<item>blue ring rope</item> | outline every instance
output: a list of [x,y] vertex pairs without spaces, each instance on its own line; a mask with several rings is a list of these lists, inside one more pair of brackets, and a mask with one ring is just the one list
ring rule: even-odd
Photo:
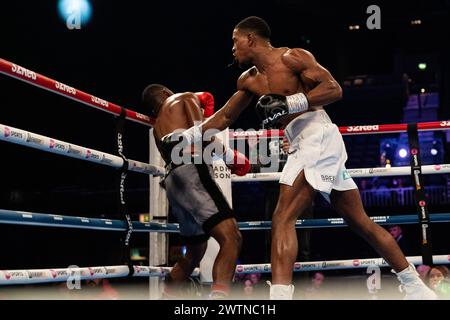
[[[16,211],[0,209],[0,224],[26,225],[33,226],[56,227],[96,230],[111,231],[124,231],[126,228],[125,221],[104,219],[68,216]],[[152,222],[144,223],[133,221],[133,228],[135,232],[153,232],[176,233],[180,231],[177,223],[166,223]],[[309,228],[344,227],[347,225],[342,218],[329,218],[327,219],[306,219],[298,220],[296,224],[296,229]],[[381,216],[369,217],[375,222],[382,225],[401,224],[415,224],[419,221],[417,215]],[[238,222],[240,230],[267,230],[271,229],[272,221],[252,221],[248,222]],[[430,215],[430,221],[433,223],[450,222],[450,213],[437,213]]]

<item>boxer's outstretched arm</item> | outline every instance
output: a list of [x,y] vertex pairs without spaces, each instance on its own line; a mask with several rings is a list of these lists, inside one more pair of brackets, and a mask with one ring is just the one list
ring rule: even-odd
[[287,66],[295,72],[300,74],[303,78],[306,78],[317,84],[316,87],[307,93],[306,94],[310,107],[327,105],[339,100],[342,98],[342,90],[339,84],[333,77],[329,71],[319,64],[311,53],[302,49],[291,49],[282,57]]
[[240,114],[250,103],[252,99],[252,94],[243,87],[243,77],[242,75],[238,81],[238,90],[226,103],[219,111],[215,113],[200,125],[195,125],[184,131],[183,134],[189,143],[194,143],[198,141],[203,141],[203,136],[208,130],[213,129],[221,131],[229,127],[236,119]]
[[204,132],[209,129],[217,129],[221,131],[227,128],[237,119],[240,114],[250,103],[252,99],[253,95],[251,92],[246,89],[246,82],[249,76],[249,72],[244,72],[239,78],[237,82],[237,91],[225,104],[220,110],[215,113],[206,121],[202,125],[202,131]]
[[242,111],[248,106],[251,101],[252,95],[247,92],[248,91],[239,90],[227,101],[223,107],[207,120],[202,124],[202,131],[204,132],[209,129],[217,129],[221,131],[232,125]]

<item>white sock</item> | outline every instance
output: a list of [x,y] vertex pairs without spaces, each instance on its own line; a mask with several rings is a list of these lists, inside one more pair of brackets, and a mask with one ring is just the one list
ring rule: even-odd
[[422,280],[416,270],[414,265],[410,264],[407,268],[397,273],[396,274],[398,279],[401,283],[401,286],[399,288],[401,292],[405,292],[406,294],[404,299],[409,300],[433,300],[437,299],[436,293],[431,290]]
[[267,285],[268,283],[270,287],[270,300],[292,300],[294,289],[295,287],[292,285],[287,285],[273,284],[272,285],[270,281],[267,281]]
[[419,275],[416,270],[414,265],[410,263],[408,267],[405,269],[397,273],[396,272],[397,277],[402,284],[405,284],[413,282],[419,280],[420,282],[420,278]]

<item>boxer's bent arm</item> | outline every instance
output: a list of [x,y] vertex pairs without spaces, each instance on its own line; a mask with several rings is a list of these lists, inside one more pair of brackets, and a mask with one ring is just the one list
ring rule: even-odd
[[283,56],[286,65],[289,67],[295,72],[301,74],[302,77],[310,79],[313,82],[317,84],[315,88],[310,91],[306,94],[310,107],[319,106],[323,106],[339,100],[342,98],[342,90],[339,84],[333,77],[330,72],[319,64],[311,53],[302,49],[293,49]]
[[[203,122],[204,118],[201,108],[199,105],[199,101],[197,97],[193,96],[184,99],[184,108],[188,122],[188,126],[191,127],[195,125],[195,124],[199,125],[199,122]],[[208,141],[203,140],[204,146],[208,145],[208,144],[213,142],[217,145],[217,150],[221,150],[222,154],[222,150],[226,150],[221,140],[216,138],[215,136],[212,136],[210,140]]]
[[203,133],[209,129],[217,129],[221,131],[229,127],[238,117],[241,113],[250,103],[253,97],[251,93],[245,90],[238,90],[226,103],[223,107],[201,125]]
[[198,124],[204,120],[203,114],[200,106],[198,98],[194,95],[190,96],[186,96],[186,98],[184,98],[184,109],[187,119],[188,127],[192,127],[196,123]]

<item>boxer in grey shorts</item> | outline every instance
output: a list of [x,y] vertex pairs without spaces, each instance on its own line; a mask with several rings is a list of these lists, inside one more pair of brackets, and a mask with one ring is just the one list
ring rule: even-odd
[[[242,242],[242,237],[232,211],[221,191],[213,179],[212,167],[205,164],[189,164],[183,163],[175,165],[172,158],[172,150],[175,146],[172,139],[176,136],[176,132],[193,126],[195,122],[203,121],[207,110],[214,110],[214,100],[211,94],[207,92],[195,93],[188,92],[175,94],[165,86],[154,84],[145,88],[142,97],[143,103],[152,116],[156,118],[153,129],[156,144],[166,164],[167,173],[164,182],[170,206],[179,223],[182,240],[186,243],[186,254],[180,257],[165,280],[165,286],[163,294],[166,298],[180,298],[181,288],[205,254],[208,239],[211,235],[219,244],[220,249],[214,262],[212,274],[213,282],[211,289],[210,298],[215,299],[223,298],[228,296]],[[249,160],[236,151],[230,151],[221,144],[222,154],[226,156],[231,155],[232,160],[226,164],[230,169],[232,173],[245,174],[250,168]],[[181,149],[191,157],[203,150],[195,150],[194,146],[189,145]]]
[[212,228],[222,221],[226,219],[235,217],[233,212],[213,178],[214,175],[212,166],[204,164],[184,164],[171,170],[164,181],[166,188],[167,194],[173,213],[180,225],[180,233],[186,243],[196,243],[206,241]]

